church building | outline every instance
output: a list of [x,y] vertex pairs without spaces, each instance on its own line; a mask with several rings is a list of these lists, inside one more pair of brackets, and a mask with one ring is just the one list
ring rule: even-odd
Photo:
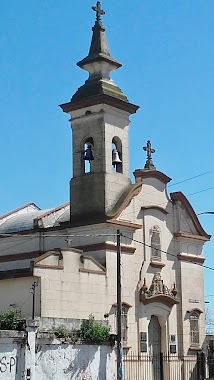
[[184,194],[180,192],[168,193],[167,186],[171,179],[157,169],[153,161],[154,150],[150,141],[145,142],[145,166],[134,171],[134,184],[129,177],[129,124],[139,107],[131,102],[111,78],[111,72],[120,68],[121,64],[111,56],[102,19],[105,13],[98,2],[93,9],[96,14],[89,54],[76,64],[88,73],[88,78],[67,103],[60,104],[61,110],[69,115],[72,133],[73,176],[70,182],[70,202],[53,209],[42,210],[34,203],[27,204],[0,217],[0,310],[8,309],[11,305],[21,309],[23,317],[32,316],[32,305],[31,286],[35,287],[35,317],[69,318],[78,319],[88,318],[91,313],[98,320],[107,320],[112,332],[116,334],[117,304],[117,239],[119,233],[121,241],[122,326],[122,336],[124,351],[151,354],[161,353],[183,355],[195,355],[201,348],[205,338],[203,244],[211,238],[203,229],[195,212]]

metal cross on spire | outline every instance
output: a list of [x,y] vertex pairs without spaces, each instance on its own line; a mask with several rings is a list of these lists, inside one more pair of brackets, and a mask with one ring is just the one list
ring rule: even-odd
[[101,8],[101,4],[100,1],[97,1],[97,2],[96,6],[92,6],[92,11],[93,9],[96,13],[97,22],[98,21],[102,20],[101,19],[101,15],[105,15],[105,10],[104,12]]
[[154,170],[156,169],[153,163],[152,158],[152,154],[155,153],[155,148],[154,150],[151,146],[151,143],[148,139],[147,144],[147,146],[143,147],[143,150],[147,152],[147,159],[146,163],[144,167],[144,169]]

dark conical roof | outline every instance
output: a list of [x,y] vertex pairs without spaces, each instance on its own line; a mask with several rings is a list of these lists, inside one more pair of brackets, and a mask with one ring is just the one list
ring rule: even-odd
[[111,56],[105,34],[105,28],[102,23],[101,16],[106,13],[101,8],[100,2],[98,0],[97,5],[91,8],[96,12],[96,20],[92,30],[92,38],[88,55],[82,60],[77,63],[78,66],[88,72],[89,76],[85,83],[81,86],[73,96],[70,102],[65,104],[61,105],[62,109],[66,112],[73,109],[78,109],[83,103],[86,107],[91,104],[97,104],[101,101],[110,104],[114,104],[114,106],[123,109],[128,109],[130,113],[134,113],[139,107],[136,106],[129,103],[127,98],[121,89],[114,84],[113,80],[111,80],[110,75],[111,71],[116,70],[122,66],[120,63]]
[[99,60],[105,60],[109,62],[112,66],[111,71],[118,68],[122,66],[119,62],[112,58],[110,54],[108,45],[105,34],[105,28],[102,23],[100,14],[105,14],[105,12],[101,10],[100,6],[100,2],[97,2],[97,6],[91,8],[97,12],[97,15],[94,27],[92,29],[93,34],[92,35],[92,39],[88,56],[76,64],[83,69],[87,63],[88,64]]

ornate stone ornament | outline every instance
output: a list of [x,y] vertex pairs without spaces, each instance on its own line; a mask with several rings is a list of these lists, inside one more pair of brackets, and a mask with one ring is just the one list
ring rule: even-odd
[[146,280],[144,277],[144,281],[143,285],[140,290],[140,301],[146,304],[153,302],[159,302],[164,304],[167,306],[171,307],[175,304],[177,304],[181,301],[177,298],[177,291],[175,283],[174,284],[173,289],[171,290],[164,284],[160,273],[158,272],[154,274],[154,275],[151,286],[148,288],[146,284]]

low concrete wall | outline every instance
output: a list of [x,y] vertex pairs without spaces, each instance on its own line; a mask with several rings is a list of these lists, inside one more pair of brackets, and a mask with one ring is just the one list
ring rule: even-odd
[[0,331],[0,380],[99,380],[111,380],[115,379],[115,355],[110,346],[80,345],[64,344],[58,340],[54,340],[50,342],[41,338],[36,338],[36,328],[33,324],[27,327],[27,332],[5,331]]
[[24,379],[23,375],[25,366],[24,362],[24,358],[25,350],[24,348],[27,340],[27,334],[23,332],[9,331],[0,331],[0,380],[17,380]]
[[115,359],[114,354],[110,348],[106,346],[72,345],[66,345],[53,344],[49,345],[42,345],[36,355],[36,379],[47,380],[81,380],[85,379],[90,380],[110,380],[115,379]]

